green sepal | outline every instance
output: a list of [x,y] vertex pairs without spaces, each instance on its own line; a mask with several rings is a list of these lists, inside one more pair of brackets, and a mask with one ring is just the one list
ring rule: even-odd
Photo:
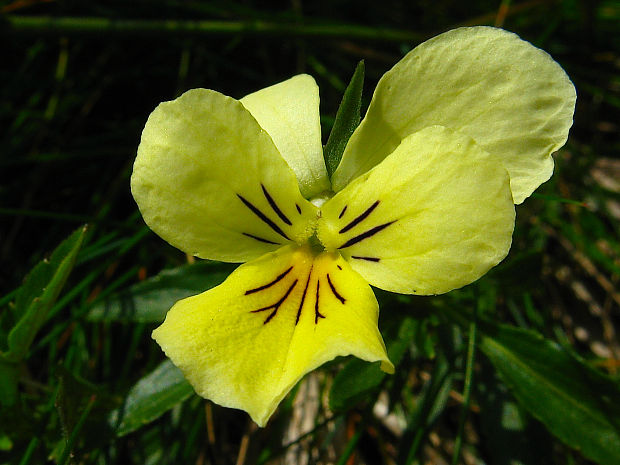
[[14,312],[17,322],[8,334],[8,351],[0,355],[5,360],[11,362],[18,362],[25,357],[38,331],[45,321],[49,310],[58,297],[75,263],[76,258],[84,239],[88,227],[84,226],[75,231],[55,249],[50,258],[39,262],[27,276],[16,297]]
[[360,113],[365,71],[364,61],[362,59],[358,64],[349,84],[344,93],[343,98],[337,112],[333,127],[329,136],[327,143],[324,148],[324,156],[327,170],[330,178],[338,166],[342,157],[345,148],[350,137],[361,121]]

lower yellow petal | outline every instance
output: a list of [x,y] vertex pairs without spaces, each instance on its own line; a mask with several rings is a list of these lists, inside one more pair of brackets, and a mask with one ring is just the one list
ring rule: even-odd
[[168,356],[183,372],[198,394],[221,405],[246,410],[258,425],[263,426],[286,394],[308,372],[337,356],[351,354],[368,361],[381,361],[384,371],[394,371],[377,326],[378,306],[370,286],[336,253],[314,253],[310,247],[287,246],[241,266],[221,285],[202,294],[179,301],[168,313],[165,321],[152,335]]

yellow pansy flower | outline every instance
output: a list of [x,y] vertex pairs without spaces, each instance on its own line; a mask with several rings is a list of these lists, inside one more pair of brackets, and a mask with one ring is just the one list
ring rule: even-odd
[[364,119],[351,137],[339,166],[329,179],[322,154],[318,87],[311,76],[300,75],[237,100],[211,90],[195,89],[157,107],[146,122],[131,179],[132,193],[148,226],[170,244],[196,257],[229,262],[245,262],[220,286],[176,303],[153,335],[168,357],[181,369],[198,394],[221,405],[246,410],[257,424],[263,426],[284,396],[307,372],[338,356],[351,354],[370,362],[380,361],[383,371],[394,372],[377,326],[378,305],[370,285],[393,292],[424,295],[444,293],[475,281],[504,258],[509,251],[514,224],[515,207],[552,175],[552,153],[565,143],[574,112],[575,90],[567,76],[549,55],[505,31],[489,27],[460,28],[438,36],[416,47],[380,80]]

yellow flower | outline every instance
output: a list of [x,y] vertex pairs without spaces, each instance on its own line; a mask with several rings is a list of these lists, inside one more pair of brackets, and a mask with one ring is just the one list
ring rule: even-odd
[[551,154],[565,143],[574,111],[575,89],[561,68],[544,52],[504,30],[482,27],[452,30],[418,46],[380,79],[366,116],[349,141],[340,164],[329,180],[322,155],[318,87],[311,76],[300,75],[237,100],[205,88],[190,90],[174,101],[161,103],[149,117],[143,132],[131,180],[132,192],[147,224],[166,241],[183,251],[202,258],[231,262],[245,262],[220,286],[176,303],[153,336],[168,356],[181,369],[198,394],[222,405],[245,410],[262,427],[285,395],[308,372],[336,356],[352,354],[367,361],[380,361],[383,371],[394,372],[377,326],[378,306],[370,285],[393,292],[424,295],[443,293],[475,281],[508,254],[514,223],[514,207],[551,176],[553,165]]

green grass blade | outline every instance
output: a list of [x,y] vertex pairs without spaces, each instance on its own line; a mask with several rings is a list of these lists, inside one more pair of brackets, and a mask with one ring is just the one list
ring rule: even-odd
[[359,425],[358,426],[357,430],[348,442],[345,448],[336,465],[345,465],[348,463],[349,459],[352,455],[358,443],[361,438],[365,424]]
[[79,434],[87,418],[95,404],[97,398],[94,394],[90,399],[88,403],[82,412],[74,428],[71,432],[61,456],[58,461],[58,465],[65,465],[68,461]]
[[36,437],[33,437],[30,441],[23,456],[19,463],[19,465],[26,465],[30,464],[30,461],[33,454],[38,446],[40,442],[40,439]]
[[325,38],[334,37],[380,41],[419,41],[426,36],[409,30],[378,27],[369,27],[353,24],[305,24],[261,21],[257,20],[239,21],[220,21],[143,20],[117,19],[98,17],[63,17],[6,15],[9,33],[30,34],[56,34],[60,35],[75,34],[82,36],[86,34],[129,35],[143,34],[160,37],[165,36],[191,35],[204,36],[216,35],[225,36],[247,35],[252,36],[305,37],[320,37]]
[[465,424],[469,410],[473,380],[473,371],[475,360],[475,350],[476,338],[477,322],[474,316],[474,321],[471,322],[469,328],[469,338],[468,343],[465,376],[463,399],[463,403],[458,430],[456,437],[452,459],[452,465],[457,465],[459,461]]
[[411,464],[418,455],[420,450],[423,445],[423,441],[433,423],[444,409],[448,399],[454,376],[452,368],[446,359],[445,355],[440,354],[435,361],[430,380],[425,384],[421,397],[417,400],[416,407],[408,421],[407,427],[400,441],[397,463]]

